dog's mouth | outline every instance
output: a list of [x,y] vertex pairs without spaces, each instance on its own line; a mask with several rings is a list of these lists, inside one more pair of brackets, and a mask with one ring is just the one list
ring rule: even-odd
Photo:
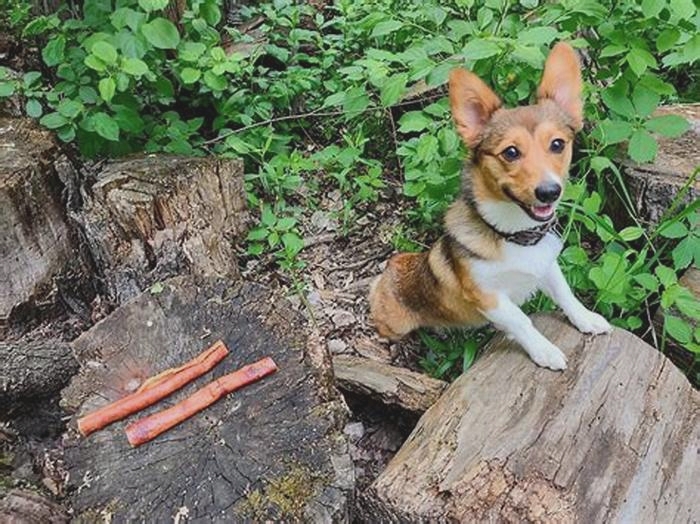
[[505,186],[501,189],[503,189],[504,194],[519,206],[531,218],[536,221],[543,222],[549,222],[553,217],[556,210],[556,202],[547,204],[537,203],[528,205],[516,197],[509,187]]

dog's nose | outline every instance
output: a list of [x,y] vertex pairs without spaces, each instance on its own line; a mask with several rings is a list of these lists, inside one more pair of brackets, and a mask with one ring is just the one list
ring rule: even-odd
[[561,194],[562,188],[558,183],[554,182],[547,182],[535,188],[535,195],[538,200],[543,203],[551,203],[557,200],[557,199]]

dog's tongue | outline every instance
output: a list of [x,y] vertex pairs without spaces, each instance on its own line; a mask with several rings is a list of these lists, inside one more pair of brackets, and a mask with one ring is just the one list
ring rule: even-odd
[[532,210],[534,215],[540,218],[547,218],[552,214],[553,210],[553,206],[550,204],[546,205],[533,205]]

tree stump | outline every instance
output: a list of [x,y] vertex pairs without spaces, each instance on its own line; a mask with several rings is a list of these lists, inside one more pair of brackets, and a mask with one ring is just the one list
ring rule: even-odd
[[76,216],[85,231],[93,257],[104,278],[108,294],[112,300],[121,304],[155,282],[183,273],[211,276],[237,277],[238,271],[233,245],[246,231],[247,214],[243,184],[243,161],[211,158],[195,158],[164,155],[149,155],[110,163],[102,171],[86,196],[84,209]]
[[[661,107],[655,116],[674,114],[687,118],[692,127],[680,137],[674,139],[658,138],[659,148],[654,163],[641,165],[628,163],[623,170],[633,202],[640,217],[650,223],[658,223],[693,173],[700,165],[700,150],[697,145],[700,138],[700,104],[685,104]],[[686,204],[700,197],[700,177],[690,187],[682,202]]]
[[[237,522],[245,519],[329,522],[347,521],[354,484],[354,473],[342,430],[347,410],[333,386],[328,350],[309,334],[303,320],[286,302],[258,285],[211,278],[179,277],[165,281],[159,294],[142,293],[71,343],[83,368],[63,393],[63,405],[78,416],[119,398],[137,388],[145,378],[188,361],[219,338],[227,344],[230,354],[211,372],[155,406],[82,439],[72,429],[66,437],[65,462],[69,472],[67,494],[77,517],[90,521],[106,518],[112,522],[162,522],[187,518],[194,522]],[[180,401],[210,381],[265,356],[272,356],[280,371],[234,393],[147,444],[132,450],[123,431],[127,423]]]
[[615,328],[611,335],[587,338],[568,324],[551,316],[541,315],[534,324],[568,355],[569,368],[560,373],[536,367],[523,352],[502,336],[496,338],[485,356],[449,387],[438,402],[428,410],[387,468],[361,497],[359,511],[366,522],[433,521],[474,522],[697,522],[700,518],[700,504],[697,497],[700,396],[665,357],[632,334]]
[[39,304],[46,308],[55,302],[55,280],[59,275],[84,271],[67,219],[62,197],[63,187],[62,178],[71,176],[72,166],[60,152],[50,133],[40,128],[29,119],[0,118],[0,334],[4,331],[18,311],[26,307],[33,308]]

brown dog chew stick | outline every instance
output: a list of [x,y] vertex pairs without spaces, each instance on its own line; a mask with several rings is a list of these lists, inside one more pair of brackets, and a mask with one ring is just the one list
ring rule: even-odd
[[78,429],[82,435],[86,436],[116,421],[120,420],[153,404],[168,396],[188,383],[208,372],[220,362],[228,353],[228,349],[222,341],[218,341],[212,346],[192,360],[177,368],[169,369],[149,379],[135,392],[83,417],[78,420]]
[[260,361],[247,365],[236,371],[221,377],[200,389],[191,396],[169,408],[129,424],[126,429],[127,438],[132,447],[136,447],[147,442],[213,404],[226,395],[234,391],[259,380],[277,371],[277,366],[270,356]]

